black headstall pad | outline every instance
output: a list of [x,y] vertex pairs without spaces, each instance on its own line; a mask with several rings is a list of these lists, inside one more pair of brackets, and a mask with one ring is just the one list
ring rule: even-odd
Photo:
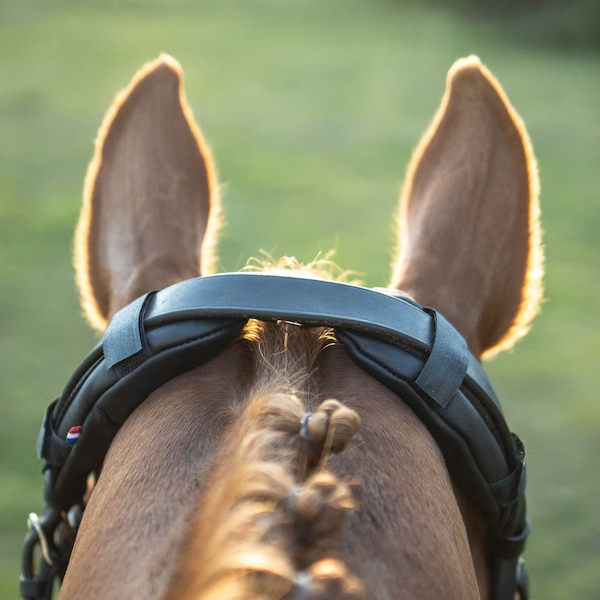
[[214,358],[239,336],[248,319],[295,322],[307,326],[330,326],[357,365],[396,393],[426,425],[439,446],[453,478],[482,511],[496,537],[507,546],[518,539],[506,552],[517,557],[522,547],[526,523],[524,493],[524,451],[521,443],[508,429],[497,398],[479,362],[471,354],[463,337],[439,312],[422,307],[396,290],[372,290],[348,284],[289,276],[244,273],[214,275],[185,281],[138,299],[113,316],[102,340],[74,373],[60,398],[49,407],[40,435],[39,454],[46,462],[46,503],[62,511],[81,501],[88,473],[99,470],[109,446],[121,425],[149,394],[169,380]]
[[[170,323],[158,328],[144,327],[142,313],[136,315],[131,312],[129,323],[117,317],[111,322],[102,341],[81,364],[68,383],[61,397],[49,406],[38,442],[38,455],[45,460],[45,500],[49,506],[63,510],[81,502],[89,473],[99,472],[111,442],[124,422],[149,394],[171,379],[188,371],[214,358],[239,336],[246,319],[201,319]],[[139,329],[142,333],[142,347],[134,354],[127,356],[123,354],[118,361],[108,348],[122,336],[132,335],[126,329]],[[80,429],[77,439],[72,441],[68,433],[75,427]]]

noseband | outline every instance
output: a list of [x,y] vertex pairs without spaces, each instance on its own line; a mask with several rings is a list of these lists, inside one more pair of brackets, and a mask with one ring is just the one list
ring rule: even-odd
[[[222,274],[185,281],[139,298],[115,314],[99,344],[78,367],[62,394],[47,410],[38,441],[38,454],[44,461],[46,511],[40,516],[30,515],[30,533],[24,545],[21,597],[32,600],[50,599],[53,580],[64,575],[78,525],[77,507],[82,507],[89,473],[99,473],[106,453],[119,428],[150,393],[169,380],[214,358],[239,336],[248,319],[295,322],[306,327],[331,327],[355,363],[398,395],[425,424],[441,450],[451,476],[482,513],[488,525],[488,551],[492,573],[492,600],[512,600],[517,590],[522,600],[528,598],[527,578],[520,559],[529,530],[525,501],[525,452],[520,439],[508,430],[499,402],[479,362],[470,353],[464,339],[438,311],[422,307],[396,290],[370,289],[335,282],[260,274]],[[35,571],[33,553],[38,545],[42,554],[39,572]]]

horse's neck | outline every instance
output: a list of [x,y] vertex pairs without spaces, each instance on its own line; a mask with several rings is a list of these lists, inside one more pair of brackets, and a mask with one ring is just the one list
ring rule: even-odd
[[223,353],[209,363],[175,379],[158,389],[129,418],[118,433],[104,462],[103,469],[85,512],[72,557],[61,591],[61,599],[145,598],[149,600],[163,597],[173,573],[182,542],[188,535],[188,523],[212,467],[211,458],[223,433],[237,416],[238,389],[235,382],[241,379],[246,370],[246,360],[243,352],[234,348]]
[[[63,589],[64,598],[163,597],[175,573],[202,567],[190,549],[195,536],[193,516],[213,466],[211,460],[223,434],[238,418],[254,387],[247,377],[288,387],[290,377],[274,378],[272,366],[280,370],[281,365],[261,365],[247,345],[232,348],[204,366],[174,380],[155,392],[129,419],[114,442],[87,510]],[[335,398],[356,410],[361,416],[361,429],[345,453],[330,459],[328,465],[340,478],[357,479],[360,483],[354,490],[360,513],[350,516],[335,547],[349,571],[361,579],[370,597],[382,599],[407,597],[474,598],[479,596],[465,527],[441,454],[422,424],[397,397],[354,366],[341,347],[324,343],[310,356],[315,364],[295,364],[298,386],[310,391],[303,399],[310,409],[326,398]]]
[[[321,385],[327,395],[341,399],[361,415],[361,426],[354,443],[336,460],[334,470],[346,476],[357,476],[361,483],[355,493],[360,508],[345,532],[344,547],[349,548],[347,560],[350,570],[362,577],[369,596],[380,599],[417,598],[479,598],[466,530],[441,453],[427,430],[410,409],[394,394],[355,366],[339,346],[323,356]],[[472,531],[473,542],[480,539],[482,529]],[[464,508],[468,513],[471,507],[465,501]],[[379,557],[377,561],[370,559],[375,555]],[[484,573],[488,568],[482,563]]]

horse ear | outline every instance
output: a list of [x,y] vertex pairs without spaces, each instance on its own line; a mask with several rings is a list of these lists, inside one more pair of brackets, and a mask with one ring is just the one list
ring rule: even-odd
[[127,89],[118,96],[105,118],[97,139],[95,153],[86,177],[83,207],[75,237],[75,263],[82,304],[91,324],[102,330],[110,318],[117,310],[144,293],[196,276],[210,268],[213,238],[218,218],[218,200],[214,191],[215,178],[210,154],[194,121],[182,91],[182,71],[178,62],[163,54],[159,59],[143,67],[136,75]]
[[409,293],[422,303],[441,311],[461,332],[475,355],[487,357],[510,346],[527,332],[531,320],[538,310],[542,289],[543,258],[540,240],[537,170],[529,139],[523,124],[495,79],[475,56],[455,62],[448,75],[446,92],[437,115],[416,150],[409,167],[400,205],[399,232],[400,249],[394,272],[392,285]]

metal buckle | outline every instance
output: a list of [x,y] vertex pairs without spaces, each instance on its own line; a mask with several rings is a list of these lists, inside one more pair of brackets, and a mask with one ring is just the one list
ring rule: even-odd
[[519,600],[529,600],[529,578],[528,574],[525,569],[525,564],[524,559],[520,557],[517,563],[516,572],[516,591],[518,595]]
[[[80,506],[74,506],[66,514],[52,508],[46,508],[40,517],[35,513],[30,514],[27,522],[29,531],[25,540],[22,553],[22,574],[20,578],[20,596],[27,600],[51,600],[54,583],[58,580],[62,581],[69,559],[81,518],[82,512]],[[39,568],[36,568],[36,552],[38,548],[41,555],[39,559]]]

